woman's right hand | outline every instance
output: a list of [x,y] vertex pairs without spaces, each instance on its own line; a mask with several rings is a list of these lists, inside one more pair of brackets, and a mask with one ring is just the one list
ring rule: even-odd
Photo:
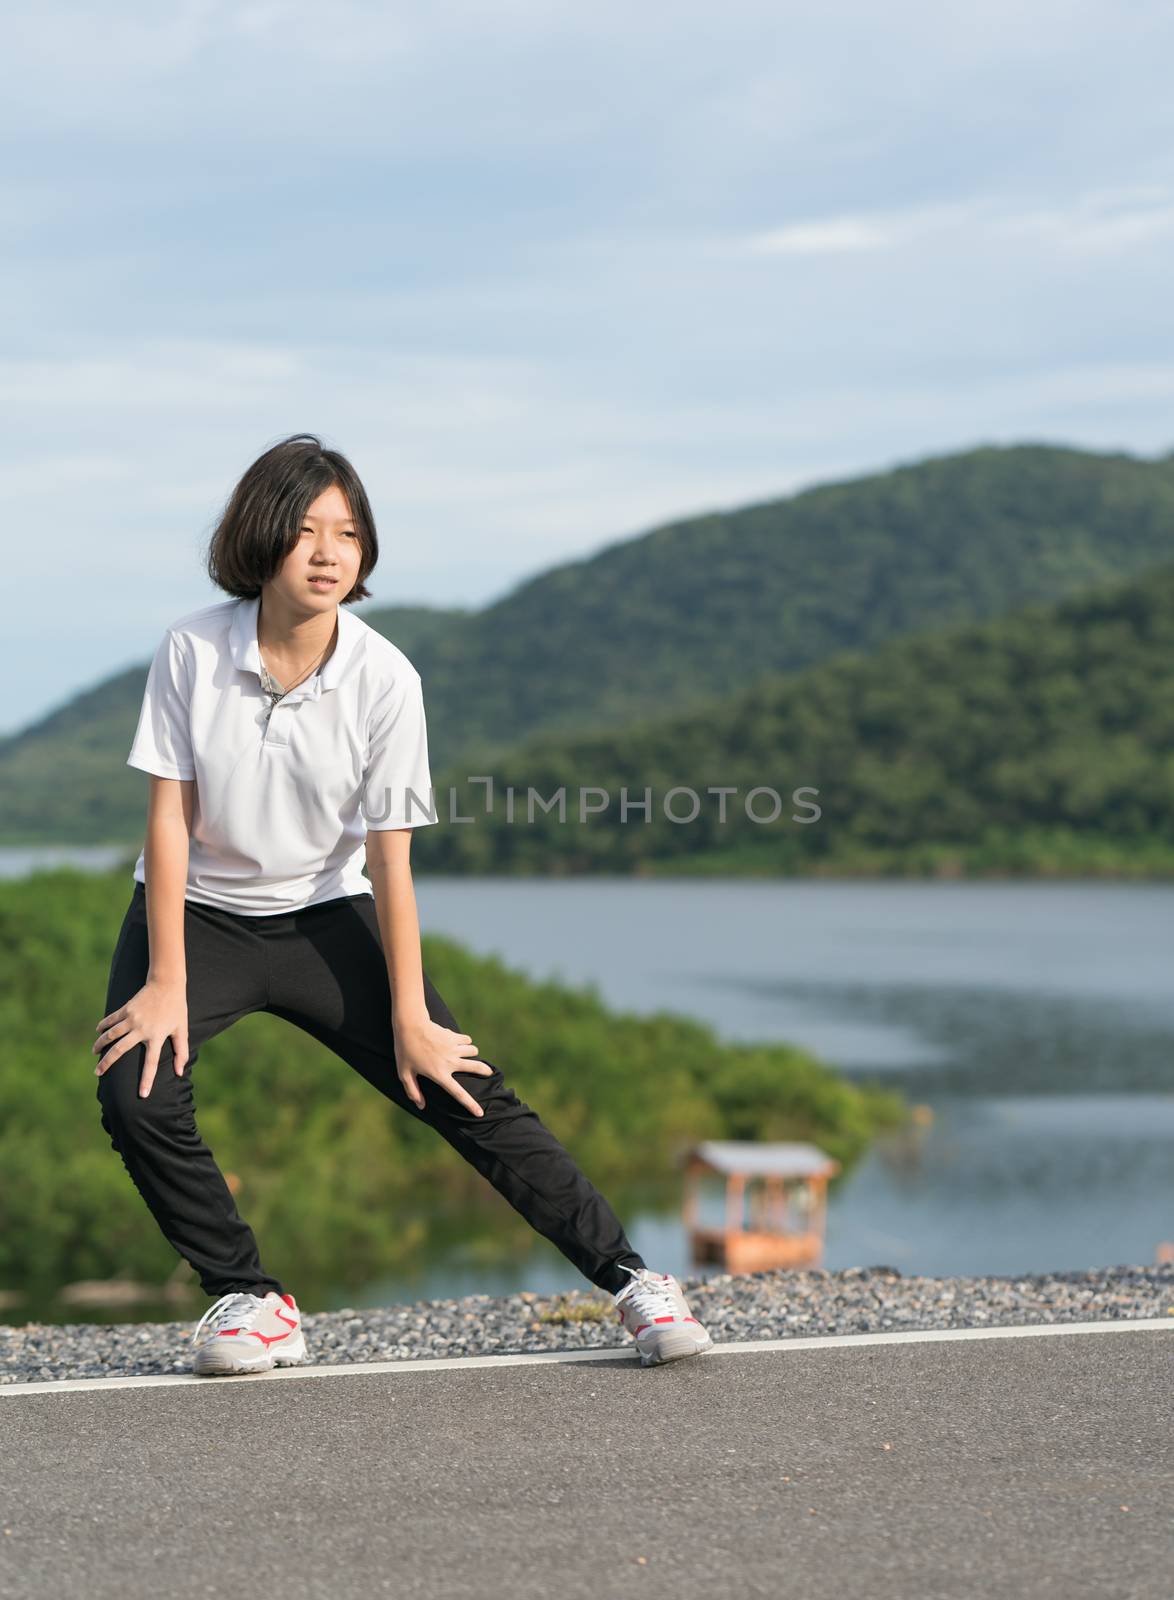
[[169,1037],[173,1043],[175,1073],[181,1076],[188,1059],[188,1019],[185,982],[167,983],[150,979],[122,1006],[100,1020],[92,1052],[97,1053],[109,1044],[94,1070],[99,1077],[128,1050],[142,1042],[146,1046],[139,1088],[140,1097],[148,1096],[154,1081],[163,1044]]

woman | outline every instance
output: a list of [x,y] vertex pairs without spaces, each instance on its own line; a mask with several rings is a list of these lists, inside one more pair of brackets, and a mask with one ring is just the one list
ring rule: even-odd
[[162,1231],[216,1299],[194,1330],[194,1370],[201,1374],[261,1371],[306,1360],[306,1345],[295,1295],[262,1267],[256,1241],[195,1125],[190,1071],[204,1042],[250,1012],[280,1015],[320,1040],[402,1109],[434,1127],[594,1284],[610,1293],[645,1365],[680,1358],[712,1347],[673,1276],[652,1272],[633,1249],[611,1207],[458,1024],[423,970],[409,852],[413,828],[435,823],[420,675],[401,650],[344,608],[364,597],[379,550],[368,497],[351,464],[312,435],[293,435],[259,456],[237,484],[210,542],[207,570],[230,598],[190,614],[170,626],[152,662],[128,764],[150,774],[146,838],[117,944],[94,1048],[102,1124]]

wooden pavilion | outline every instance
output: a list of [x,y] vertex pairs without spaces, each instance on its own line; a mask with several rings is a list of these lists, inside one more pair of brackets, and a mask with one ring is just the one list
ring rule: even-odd
[[[749,1272],[779,1267],[798,1267],[818,1264],[825,1242],[827,1181],[840,1170],[840,1164],[811,1143],[717,1140],[698,1143],[684,1155],[684,1220],[694,1264],[718,1263],[731,1272]],[[725,1180],[725,1226],[702,1226],[699,1220],[699,1187],[703,1177],[716,1174]]]

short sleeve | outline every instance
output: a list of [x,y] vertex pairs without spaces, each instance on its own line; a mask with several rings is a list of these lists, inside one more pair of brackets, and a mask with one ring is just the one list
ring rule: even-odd
[[402,673],[373,712],[363,786],[362,811],[368,831],[424,826],[439,821],[432,786],[427,745],[427,732],[421,678],[414,670]]
[[189,780],[196,777],[190,727],[191,680],[188,660],[179,638],[169,628],[156,652],[149,670],[137,728],[126,764],[161,777]]

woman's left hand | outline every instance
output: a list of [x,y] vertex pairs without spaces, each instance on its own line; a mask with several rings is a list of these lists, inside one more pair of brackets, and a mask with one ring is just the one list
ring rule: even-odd
[[417,1081],[421,1076],[439,1083],[457,1100],[476,1116],[483,1116],[483,1109],[464,1088],[454,1081],[455,1071],[492,1075],[493,1067],[477,1059],[477,1048],[469,1035],[458,1033],[427,1018],[421,1021],[392,1027],[397,1069],[400,1080],[413,1104],[419,1109],[424,1109],[425,1102]]

